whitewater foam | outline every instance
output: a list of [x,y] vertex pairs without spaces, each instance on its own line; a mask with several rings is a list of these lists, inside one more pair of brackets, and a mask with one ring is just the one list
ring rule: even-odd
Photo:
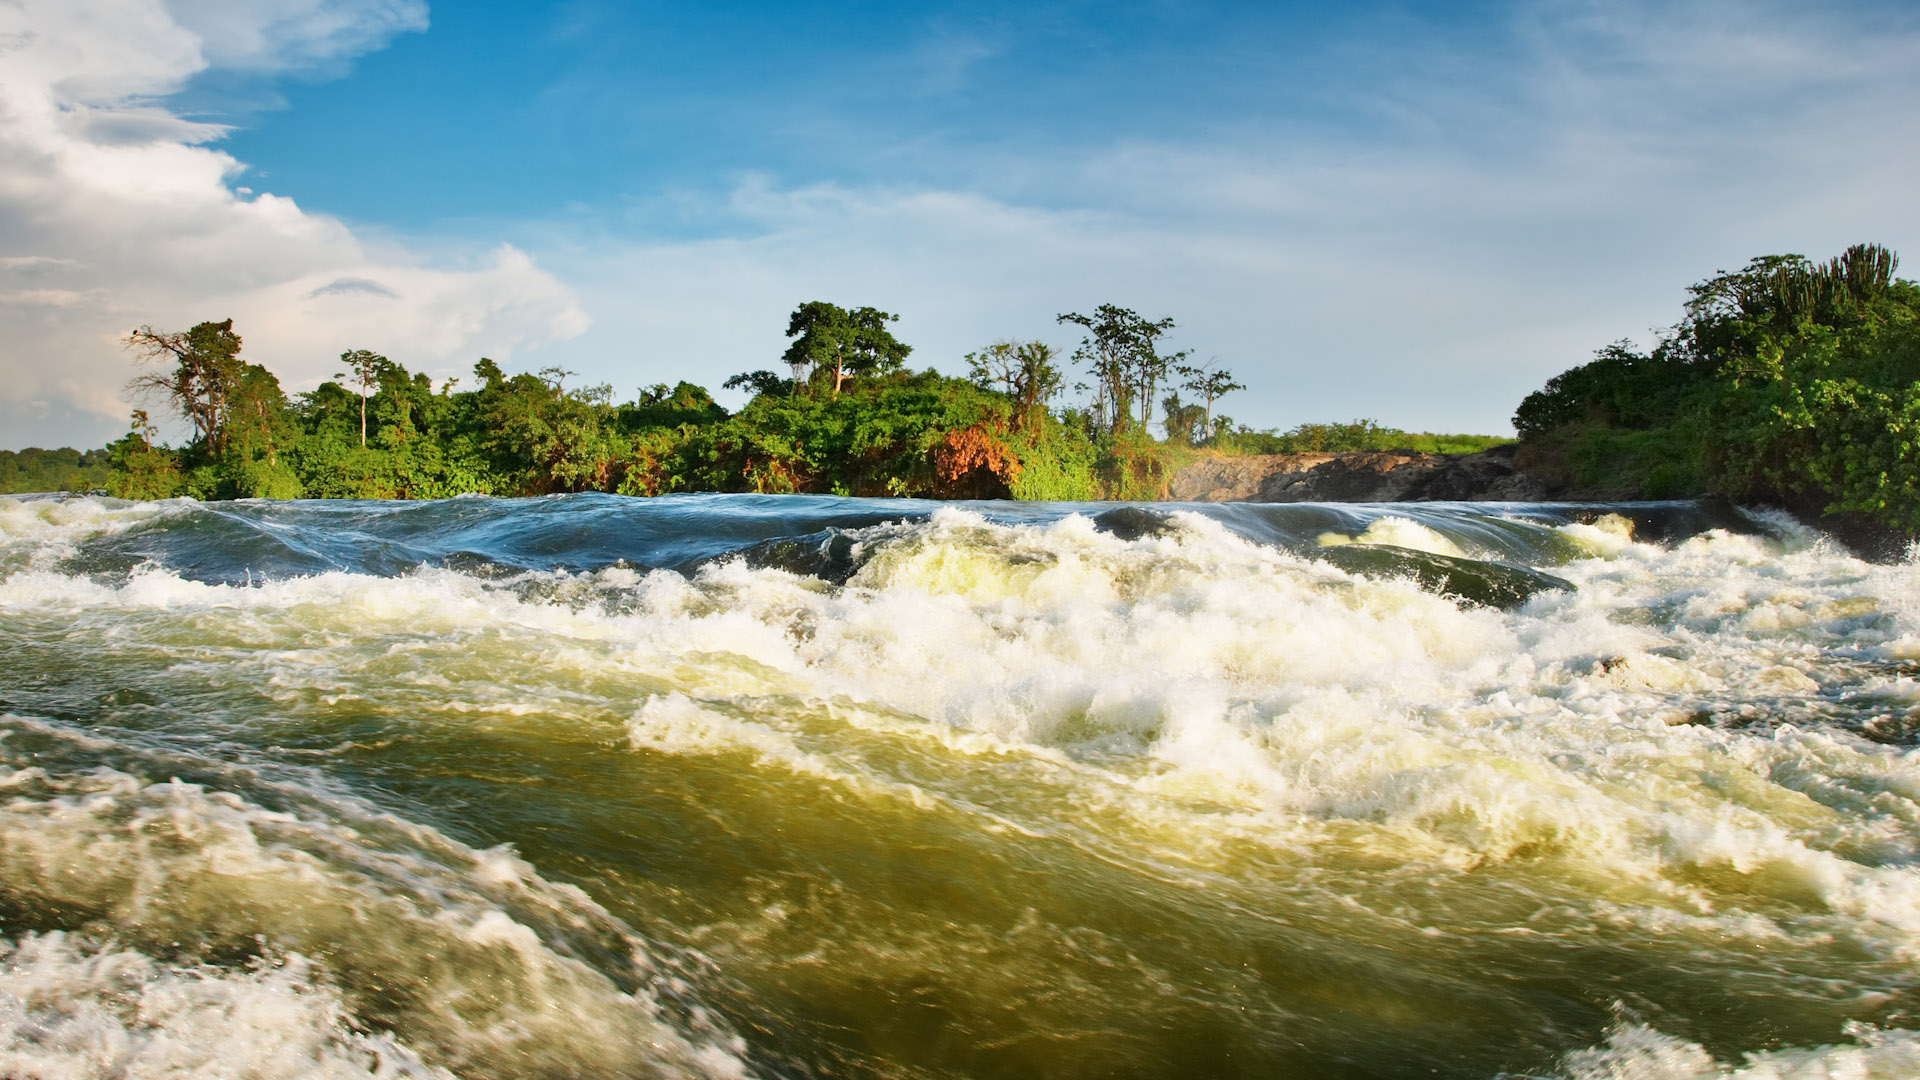
[[[1593,942],[1696,962],[1762,989],[1830,983],[1839,999],[1897,993],[1920,955],[1920,753],[1905,734],[1919,705],[1920,566],[1867,566],[1784,521],[1757,535],[1711,531],[1669,546],[1636,540],[1625,516],[1529,528],[1573,590],[1544,591],[1510,613],[1456,602],[1408,578],[1360,576],[1239,534],[1201,514],[1173,512],[1165,528],[1126,540],[1077,515],[1023,525],[944,507],[926,519],[850,530],[853,572],[844,585],[724,558],[689,574],[627,567],[482,576],[427,566],[391,578],[342,571],[238,585],[191,580],[157,564],[92,579],[30,554],[0,579],[0,611],[21,646],[118,665],[160,711],[191,699],[199,736],[245,742],[260,730],[340,732],[297,760],[321,763],[395,740],[484,738],[642,763],[674,758],[793,777],[884,820],[1066,845],[1080,857],[1255,911],[1283,897],[1326,938],[1438,955],[1496,935]],[[37,772],[21,760],[4,781],[29,793],[0,814],[1,889],[94,920],[147,959],[147,981],[221,979],[319,1011],[348,1009],[350,1035],[381,1017],[427,1068],[597,1060],[607,1045],[664,1045],[647,1066],[717,1074],[746,1066],[727,1029],[689,1030],[644,970],[617,979],[556,945],[538,919],[494,894],[542,879],[524,860],[437,840],[362,883],[368,858],[318,817],[192,784],[156,784],[125,770],[81,776]],[[1630,1025],[1565,1066],[1571,1076],[1895,1075],[1914,1045],[1897,1029],[1726,1065],[1698,1045]],[[57,520],[38,509],[7,528],[23,550],[78,550],[124,511],[104,503]],[[1460,558],[1491,550],[1431,522],[1385,516],[1340,537]],[[279,967],[208,968],[160,948],[180,934],[232,944],[259,933]],[[364,1048],[315,1019],[299,1053],[365,1063]],[[403,925],[461,963],[437,966],[368,933]],[[418,1003],[399,1009],[362,988],[389,965],[406,974]],[[515,968],[529,974],[477,1021],[470,988]],[[110,946],[21,937],[82,967]],[[327,955],[325,942],[369,937],[365,956]],[[758,914],[726,924],[741,934],[779,935]],[[519,1015],[588,1017],[541,1026]],[[392,897],[430,894],[418,911]]]
[[[191,1051],[174,1049],[197,1026],[228,1024],[234,1030],[234,1075],[300,1075],[276,1065],[245,1073],[249,1057],[286,1064],[304,1056],[328,1076],[356,1061],[431,1062],[464,1075],[573,1075],[586,1061],[611,1073],[730,1077],[744,1075],[736,1038],[719,1029],[681,1033],[663,1015],[657,961],[578,889],[548,883],[507,851],[474,852],[424,827],[363,810],[342,822],[261,806],[228,792],[174,780],[155,784],[104,766],[73,774],[0,763],[0,894],[12,924],[45,921],[133,948],[77,944],[57,932],[17,940],[10,970],[40,990],[16,992],[9,1054],[30,1055],[40,1042],[72,1048],[61,1068],[113,1070],[118,1060],[168,1076],[191,1068]],[[625,990],[575,953],[584,942],[610,938],[629,965]],[[405,1029],[411,1050],[387,1038],[342,1042],[341,1026]],[[0,716],[10,733],[65,734],[58,723]],[[99,986],[117,980],[133,987],[123,997],[97,1001]],[[277,1043],[254,1031],[277,1015],[285,1029]],[[255,958],[234,972],[231,957]]]

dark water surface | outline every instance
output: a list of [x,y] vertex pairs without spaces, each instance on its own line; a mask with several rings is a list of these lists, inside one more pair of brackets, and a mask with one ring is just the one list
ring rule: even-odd
[[0,1076],[1807,1077],[1920,1076],[1920,567],[1864,565],[1786,520],[1693,504],[1066,505],[725,496],[136,505],[92,498],[0,501]]

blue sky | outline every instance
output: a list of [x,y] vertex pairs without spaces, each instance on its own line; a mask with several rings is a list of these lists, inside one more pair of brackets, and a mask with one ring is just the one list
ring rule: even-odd
[[0,358],[0,444],[97,444],[125,427],[126,330],[234,316],[249,351],[298,392],[333,373],[344,348],[373,348],[437,377],[462,375],[481,354],[525,370],[558,364],[629,397],[637,386],[685,377],[709,385],[777,359],[787,310],[815,298],[896,310],[915,362],[959,372],[964,352],[1003,337],[1074,343],[1052,316],[1110,301],[1178,321],[1173,344],[1230,366],[1250,387],[1223,408],[1258,427],[1363,417],[1415,429],[1503,432],[1518,397],[1603,344],[1672,322],[1685,284],[1764,252],[1826,254],[1867,239],[1919,256],[1920,12],[1908,4],[1632,3],[940,5],[425,4],[422,0],[28,0],[0,11],[0,32],[25,43],[0,70],[0,330],[16,345]]
[[[895,5],[692,5],[573,3],[437,7],[428,32],[404,35],[355,62],[349,76],[249,87],[215,71],[181,99],[203,98],[206,115],[240,125],[225,146],[261,176],[318,210],[398,228],[463,218],[521,221],[531,212],[616,216],[626,203],[755,172],[787,183],[953,185],[1061,209],[1081,204],[1077,192],[1040,176],[1066,159],[1130,141],[1195,145],[1314,132],[1365,141],[1410,135],[1388,82],[1442,47],[1500,67],[1513,44],[1499,12],[1470,5],[1359,6],[1329,15],[1325,5],[957,5],[939,11]],[[690,224],[651,219],[628,227],[663,231]]]

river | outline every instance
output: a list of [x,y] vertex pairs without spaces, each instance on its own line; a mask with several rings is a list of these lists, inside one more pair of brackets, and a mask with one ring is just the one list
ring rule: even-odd
[[1122,1077],[1493,1078],[1915,1077],[1920,1058],[1920,564],[1868,565],[1784,517],[1691,504],[1140,505],[952,504],[816,497],[587,495],[433,502],[129,503],[88,497],[0,500],[0,1077]]

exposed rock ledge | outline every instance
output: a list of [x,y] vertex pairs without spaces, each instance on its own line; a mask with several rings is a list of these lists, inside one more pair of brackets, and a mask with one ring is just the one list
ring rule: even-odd
[[1474,454],[1452,455],[1403,450],[1203,458],[1180,468],[1168,482],[1168,499],[1181,501],[1328,502],[1459,501],[1539,501],[1550,497],[1548,485],[1514,468],[1514,447],[1509,445]]

